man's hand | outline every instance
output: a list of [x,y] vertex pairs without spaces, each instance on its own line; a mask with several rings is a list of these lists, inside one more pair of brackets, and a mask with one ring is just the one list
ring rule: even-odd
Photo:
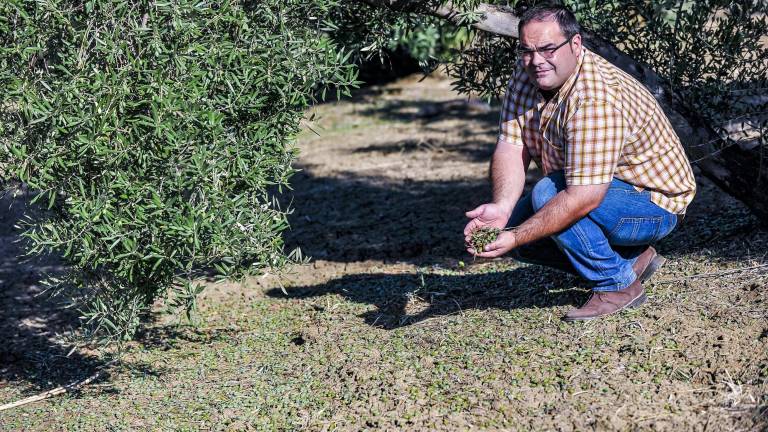
[[[488,203],[480,206],[466,213],[466,216],[471,219],[464,228],[465,242],[469,244],[472,231],[484,227],[489,227],[498,228],[503,230],[506,226],[510,215],[503,207],[495,203]],[[470,253],[473,253],[473,249],[469,248]]]
[[484,251],[475,251],[472,247],[467,248],[468,252],[478,257],[487,258],[495,258],[504,254],[517,247],[517,242],[514,229],[511,231],[503,231],[500,233],[495,241],[485,246]]

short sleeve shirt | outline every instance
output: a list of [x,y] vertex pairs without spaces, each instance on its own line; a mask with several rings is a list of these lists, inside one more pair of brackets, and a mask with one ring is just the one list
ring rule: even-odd
[[695,195],[696,185],[691,166],[680,141],[668,119],[655,99],[641,83],[593,52],[583,48],[575,72],[550,100],[546,101],[521,66],[510,81],[501,111],[499,144],[524,145],[535,162],[546,175],[555,171],[564,170],[567,185],[593,185],[609,183],[614,177],[650,192],[652,202],[672,213],[683,214]]

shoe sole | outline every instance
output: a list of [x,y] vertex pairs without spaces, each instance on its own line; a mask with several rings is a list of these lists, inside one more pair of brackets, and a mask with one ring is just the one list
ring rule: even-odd
[[637,308],[647,302],[647,296],[644,290],[639,296],[621,308],[613,312],[606,314],[589,317],[579,317],[575,318],[563,317],[563,321],[569,322],[582,321],[587,321],[615,314],[627,309],[632,309]]
[[663,266],[667,259],[662,256],[657,254],[654,257],[639,277],[640,282],[642,283],[649,279],[657,270]]

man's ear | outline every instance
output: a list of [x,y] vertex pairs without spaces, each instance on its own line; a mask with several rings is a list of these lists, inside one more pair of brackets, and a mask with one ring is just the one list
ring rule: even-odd
[[582,46],[582,39],[581,34],[577,33],[573,37],[571,41],[571,46],[573,51],[579,53],[580,53]]

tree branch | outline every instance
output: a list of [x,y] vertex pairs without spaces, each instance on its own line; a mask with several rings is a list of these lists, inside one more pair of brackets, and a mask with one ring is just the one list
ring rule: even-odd
[[[414,12],[445,19],[457,25],[462,25],[462,12],[454,6],[452,2],[440,3],[433,1],[405,0],[358,0],[374,7],[384,7],[394,10],[405,12]],[[482,3],[473,11],[482,17],[471,25],[479,30],[503,36],[518,38],[517,30],[519,19],[513,12],[511,8]]]

